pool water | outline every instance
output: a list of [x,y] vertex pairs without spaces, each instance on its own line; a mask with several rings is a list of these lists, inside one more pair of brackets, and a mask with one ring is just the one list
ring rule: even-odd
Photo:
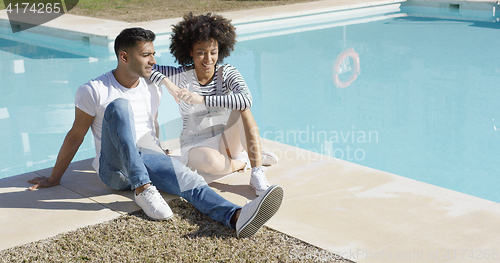
[[[257,80],[253,85],[260,100],[260,129],[263,137],[339,158],[367,166],[487,199],[500,202],[500,194],[497,188],[500,183],[500,75],[500,64],[497,47],[500,42],[500,29],[496,23],[470,22],[425,18],[401,17],[386,20],[266,38],[240,43],[238,48],[252,54],[257,65],[250,78]],[[333,68],[338,55],[348,48],[352,48],[360,57],[360,74],[347,88],[337,88],[332,79]],[[338,77],[347,82],[353,70]],[[355,63],[351,60],[351,69]]]
[[[490,200],[500,203],[500,195],[496,189],[500,182],[498,161],[500,157],[500,64],[495,46],[500,42],[499,23],[399,16],[365,23],[347,23],[310,30],[302,30],[259,37],[242,34],[234,52],[225,62],[235,65],[245,78],[254,98],[253,110],[262,137],[302,148]],[[0,39],[0,53],[3,85],[0,100],[0,161],[0,178],[53,166],[60,146],[73,121],[75,91],[79,85],[114,68],[117,62],[108,56],[91,57]],[[165,93],[159,118],[162,125],[162,139],[172,139],[180,132],[179,115],[173,100]],[[90,158],[95,155],[92,138],[89,132],[75,160]],[[338,58],[341,53],[350,48],[359,56],[359,74],[355,73],[356,61],[351,58],[344,60]],[[173,59],[166,50],[157,55],[158,64],[175,64]],[[338,88],[334,82],[335,73],[340,84],[348,85],[353,73],[357,76],[346,88]]]
[[[82,49],[72,53],[11,40],[12,36],[3,31],[1,36],[9,36],[10,39],[0,37],[1,78],[4,84],[0,87],[1,91],[0,102],[0,143],[1,147],[0,156],[0,178],[6,177],[50,167],[54,165],[61,145],[74,120],[74,99],[77,88],[88,81],[116,67],[116,60],[113,54],[104,53],[105,48],[94,47],[99,55],[95,57],[80,55],[86,51]],[[95,148],[90,129],[74,160],[80,160],[95,157]],[[163,112],[172,112],[173,105],[166,99],[162,106]],[[33,34],[22,32],[17,34],[24,39],[33,39]],[[162,60],[160,55],[156,60],[160,63],[173,63],[173,57]],[[51,43],[55,42],[49,37],[37,36],[41,41]],[[161,120],[167,116],[162,116]]]

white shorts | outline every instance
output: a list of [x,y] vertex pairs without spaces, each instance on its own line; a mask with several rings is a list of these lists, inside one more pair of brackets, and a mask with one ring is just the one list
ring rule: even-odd
[[222,134],[222,133],[197,143],[188,145],[183,147],[181,147],[181,156],[180,161],[186,166],[188,162],[189,152],[192,148],[199,147],[207,147],[212,148],[218,151],[220,150],[220,142]]

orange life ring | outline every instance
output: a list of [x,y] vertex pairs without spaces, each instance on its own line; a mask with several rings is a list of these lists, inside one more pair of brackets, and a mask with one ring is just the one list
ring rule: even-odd
[[[353,48],[348,48],[350,49],[345,50],[339,54],[335,61],[334,65],[332,69],[333,73],[333,81],[335,85],[339,88],[345,88],[349,86],[356,80],[358,75],[359,75],[360,69],[360,62],[359,55],[355,52]],[[353,61],[352,73],[348,80],[344,82],[340,81],[339,78],[338,73],[339,75],[339,69],[343,60],[344,60],[348,57],[351,57]]]

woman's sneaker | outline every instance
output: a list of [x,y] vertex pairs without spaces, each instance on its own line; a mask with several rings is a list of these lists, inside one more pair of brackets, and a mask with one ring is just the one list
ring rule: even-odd
[[247,152],[244,150],[237,155],[232,159],[237,160],[238,160],[245,163],[245,167],[239,171],[245,171],[251,168],[250,161]]
[[173,212],[171,210],[169,206],[158,191],[155,186],[151,185],[146,189],[138,195],[134,193],[135,201],[138,206],[140,206],[147,216],[155,220],[165,220],[169,219],[173,216]]
[[270,166],[275,164],[278,162],[278,158],[277,155],[271,152],[266,151],[262,151],[262,165],[265,166]]
[[276,214],[282,203],[284,195],[284,191],[282,187],[278,185],[272,185],[262,195],[247,204],[242,208],[238,219],[236,223],[236,232],[238,238],[245,238],[253,236],[270,218]]
[[[274,153],[266,151],[262,151],[262,165],[265,166],[270,166],[276,164],[278,161],[278,157]],[[247,152],[243,150],[243,151],[236,155],[233,159],[241,161],[245,163],[245,167],[241,170],[245,171],[251,168],[251,166],[249,158]]]
[[270,185],[267,180],[265,172],[266,172],[266,167],[262,166],[260,167],[256,167],[252,168],[251,176],[250,181],[250,185],[255,191],[257,196],[259,196],[264,192],[270,187]]

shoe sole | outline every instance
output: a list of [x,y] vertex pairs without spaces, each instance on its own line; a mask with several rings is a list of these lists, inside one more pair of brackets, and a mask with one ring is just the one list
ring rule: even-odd
[[170,216],[165,218],[156,219],[148,216],[149,218],[155,221],[165,221],[169,220],[173,218],[173,215]]
[[276,186],[271,186],[270,190],[268,190],[268,194],[262,199],[256,211],[252,216],[247,222],[241,229],[237,234],[237,238],[247,238],[253,236],[270,218],[276,214],[282,203],[284,195],[284,191],[282,187],[278,185],[274,185]]
[[164,221],[169,220],[173,218],[174,214],[172,213],[173,214],[167,217],[161,218],[155,218],[150,216],[142,209],[141,209],[146,216],[151,220],[156,221]]
[[134,201],[141,209],[148,218],[155,221],[162,221],[169,220],[173,218],[174,214],[172,213],[173,214],[169,216],[164,218],[155,218],[148,215],[137,202],[135,192],[134,195]]
[[272,153],[273,152],[262,151],[262,155],[264,160],[264,155],[271,159],[272,159],[272,163],[268,163],[262,165],[264,166],[271,166],[277,163],[278,162],[278,158],[276,154]]

